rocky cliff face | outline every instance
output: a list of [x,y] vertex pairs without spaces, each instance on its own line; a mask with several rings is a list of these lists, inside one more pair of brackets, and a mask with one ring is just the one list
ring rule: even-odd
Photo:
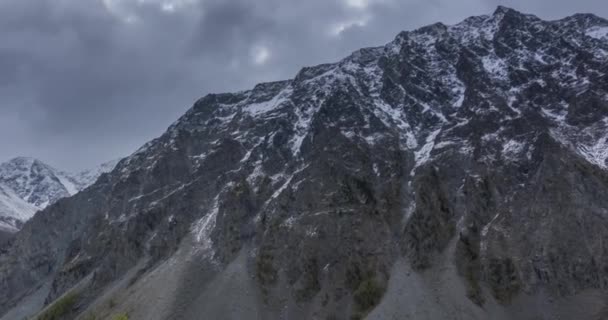
[[204,313],[215,319],[386,319],[411,317],[417,319],[509,319],[600,318],[607,315],[608,253],[603,245],[608,239],[608,148],[608,21],[592,15],[577,15],[557,21],[545,21],[501,6],[492,16],[473,17],[453,26],[438,24],[403,33],[384,47],[361,49],[340,62],[302,69],[293,80],[261,84],[247,92],[207,95],[162,135],[119,163],[111,173],[103,176],[91,188],[53,205],[32,219],[0,254],[0,315],[31,315],[47,304],[47,311],[71,298],[62,318],[106,317],[127,312],[134,319],[193,319]]

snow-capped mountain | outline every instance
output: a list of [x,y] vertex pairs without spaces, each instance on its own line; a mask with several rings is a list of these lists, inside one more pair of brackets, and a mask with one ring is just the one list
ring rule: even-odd
[[32,217],[35,212],[45,208],[60,199],[71,196],[82,190],[94,182],[101,174],[112,170],[118,161],[108,162],[96,168],[76,174],[71,174],[56,169],[34,158],[22,157],[17,157],[0,165],[0,221],[4,221],[5,227],[12,230],[17,230],[26,221]]
[[39,208],[44,208],[50,204],[55,202],[59,199],[72,195],[78,192],[73,180],[63,173],[36,159],[23,157],[19,157],[11,160],[0,165],[0,183],[10,188],[25,201]]
[[101,174],[111,172],[115,168],[119,161],[120,160],[114,160],[102,164],[92,169],[86,170],[73,174],[67,174],[73,182],[78,190],[83,190],[87,187],[93,184],[101,175]]
[[30,316],[68,292],[77,307],[65,310],[61,318],[109,318],[126,311],[132,319],[198,319],[202,313],[211,319],[604,319],[608,308],[608,179],[606,144],[608,129],[608,21],[587,13],[549,22],[500,6],[492,15],[472,17],[456,25],[437,24],[401,33],[387,46],[359,50],[339,62],[304,68],[291,80],[259,84],[249,91],[206,95],[160,137],[148,143],[89,188],[39,215],[24,226],[13,245],[0,252],[0,312],[7,320]]
[[0,231],[11,232],[16,232],[20,228],[22,223],[30,219],[39,208],[27,202],[21,198],[11,189],[1,184],[0,185]]

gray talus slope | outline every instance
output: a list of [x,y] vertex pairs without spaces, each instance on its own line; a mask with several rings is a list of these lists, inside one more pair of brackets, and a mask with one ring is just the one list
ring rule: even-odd
[[[88,189],[37,214],[0,254],[0,314],[17,307],[50,278],[52,282],[45,301],[49,304],[71,289],[77,298],[63,318],[106,316],[126,312],[136,319],[190,319],[207,316],[211,319],[343,319],[395,317],[473,319],[496,318],[551,319],[570,316],[574,305],[584,308],[583,318],[600,318],[605,311],[608,257],[603,245],[607,237],[608,175],[606,171],[608,39],[602,36],[608,22],[592,15],[580,15],[549,22],[502,7],[491,16],[473,17],[453,27],[437,24],[401,34],[387,46],[360,50],[338,63],[305,68],[292,80],[261,84],[249,91],[205,96],[161,137],[147,144]],[[398,303],[415,295],[421,303]]]

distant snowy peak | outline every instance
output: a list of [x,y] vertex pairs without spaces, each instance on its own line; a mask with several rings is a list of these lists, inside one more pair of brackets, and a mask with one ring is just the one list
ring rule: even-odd
[[13,190],[20,198],[33,205],[41,209],[60,199],[71,195],[75,190],[70,178],[64,174],[39,160],[25,157],[18,157],[0,165],[0,184],[3,184]]
[[34,215],[38,208],[22,199],[11,189],[0,184],[0,231],[7,231],[12,232],[17,231],[22,223],[30,219]]
[[102,174],[111,172],[115,168],[119,161],[120,160],[113,160],[102,164],[97,167],[74,174],[68,174],[71,178],[75,185],[78,191],[82,190],[95,183],[96,181]]
[[94,183],[101,174],[111,171],[116,165],[118,161],[107,162],[95,168],[74,174],[58,170],[34,158],[18,157],[7,162],[0,164],[0,227],[4,230],[18,230],[21,224],[30,219],[36,211],[43,209],[61,199],[74,195]]

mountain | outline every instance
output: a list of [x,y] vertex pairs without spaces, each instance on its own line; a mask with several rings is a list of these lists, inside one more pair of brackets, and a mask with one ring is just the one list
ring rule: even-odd
[[60,171],[34,158],[18,157],[4,163],[0,164],[0,221],[7,230],[18,230],[20,225],[32,217],[36,211],[43,209],[61,199],[73,195],[91,185],[101,174],[112,170],[117,161],[110,162],[103,164],[97,168],[76,174],[72,174]]
[[608,222],[608,180],[606,144],[608,137],[608,21],[588,13],[550,22],[500,6],[492,15],[473,17],[451,27],[440,23],[401,33],[386,46],[359,50],[339,62],[304,68],[291,80],[260,84],[245,92],[205,95],[160,137],[149,142],[84,191],[50,206],[26,223],[14,240],[0,249],[0,313],[8,320],[36,314],[64,319],[108,319],[125,313],[132,319],[230,319],[598,319],[608,318]]
[[0,165],[0,183],[14,190],[17,195],[29,203],[39,208],[44,208],[50,204],[55,202],[59,199],[75,194],[77,191],[72,180],[59,171],[36,159],[23,157],[18,157]]
[[113,160],[104,163],[94,168],[82,171],[75,174],[68,174],[78,190],[82,190],[96,182],[96,181],[102,174],[110,172],[115,168],[119,161],[120,160]]
[[38,209],[38,208],[22,199],[11,189],[0,184],[0,230],[5,231],[10,231],[14,232],[17,231],[21,224],[31,218]]

